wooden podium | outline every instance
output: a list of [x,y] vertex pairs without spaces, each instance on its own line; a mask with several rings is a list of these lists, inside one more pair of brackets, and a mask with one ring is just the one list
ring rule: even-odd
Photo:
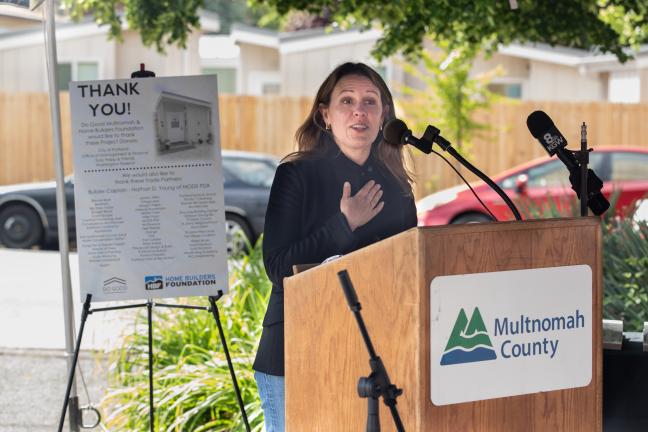
[[[602,247],[599,219],[579,218],[415,228],[328,263],[297,274],[285,280],[286,431],[291,432],[326,432],[365,431],[368,401],[357,396],[356,386],[359,378],[370,373],[367,351],[352,313],[349,309],[336,273],[344,268],[348,271],[362,305],[362,314],[378,355],[382,358],[393,383],[405,390],[397,405],[406,431],[600,431],[602,427],[601,259]],[[430,399],[430,282],[437,276],[564,266],[586,264],[592,268],[592,380],[586,387],[440,406],[434,406]],[[395,431],[389,409],[380,401],[380,418],[383,431]]]

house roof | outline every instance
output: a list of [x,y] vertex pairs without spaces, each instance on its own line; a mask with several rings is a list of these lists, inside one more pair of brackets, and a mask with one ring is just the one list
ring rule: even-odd
[[[100,26],[94,22],[91,18],[87,18],[79,23],[67,21],[61,22],[57,20],[56,29],[56,39],[59,41],[85,37],[108,33],[109,27],[105,25]],[[41,25],[37,25],[32,27],[0,33],[0,50],[17,48],[34,45],[39,45],[43,43],[43,29]],[[201,28],[205,31],[210,32],[214,32],[220,30],[220,21],[217,14],[204,10],[200,10],[200,17]],[[122,30],[128,30],[127,22],[122,21]],[[4,9],[0,9],[0,15],[4,15]],[[10,7],[9,9],[22,10],[18,8]],[[40,12],[35,14],[40,16]]]
[[601,71],[622,68],[626,69],[632,65],[640,67],[648,63],[648,45],[642,45],[638,51],[629,53],[634,55],[635,59],[630,61],[626,65],[622,65],[614,54],[607,53],[603,54],[599,52],[567,47],[557,46],[551,46],[547,44],[510,44],[512,45],[498,47],[498,53],[515,57],[574,67],[584,67],[590,69],[595,69]]
[[375,29],[363,30],[328,30],[324,28],[319,28],[287,32],[281,32],[238,24],[232,26],[231,37],[235,43],[243,43],[278,49],[281,54],[305,51],[321,48],[325,48],[356,43],[366,41],[376,41],[383,33]]
[[0,16],[4,16],[27,20],[40,21],[42,15],[40,11],[33,11],[29,10],[29,1],[27,0],[27,4],[25,5],[0,4]]
[[[382,32],[374,29],[362,31],[358,30],[343,31],[338,29],[329,30],[322,28],[303,30],[292,32],[280,32],[239,24],[232,26],[231,37],[234,42],[254,45],[278,49],[281,54],[306,51],[320,48],[331,47],[366,41],[376,41],[382,36]],[[632,67],[648,67],[648,45],[642,45],[638,51],[633,53],[636,58],[625,65],[621,65],[614,54],[606,54],[575,48],[537,43],[529,44],[513,44],[498,47],[498,53],[508,56],[573,67],[582,67],[593,70],[604,71]]]
[[[10,49],[43,44],[43,29],[41,25],[34,27],[0,34],[0,50]],[[56,25],[56,37],[58,41],[86,37],[101,34],[107,34],[108,30],[107,26],[99,26],[93,22],[77,23],[61,23]]]

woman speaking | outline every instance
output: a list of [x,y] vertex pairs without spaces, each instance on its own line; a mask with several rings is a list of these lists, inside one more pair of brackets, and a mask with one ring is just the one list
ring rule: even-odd
[[284,430],[285,418],[284,373],[284,325],[283,278],[292,275],[292,265],[321,262],[331,256],[345,254],[416,226],[417,220],[410,175],[404,165],[403,148],[390,145],[382,139],[382,126],[395,116],[391,93],[378,73],[363,63],[344,63],[336,68],[320,86],[308,117],[296,132],[298,151],[286,156],[276,171],[266,214],[263,252],[265,268],[273,286],[263,325],[263,330],[254,365],[255,374],[264,413],[267,432],[280,432]]

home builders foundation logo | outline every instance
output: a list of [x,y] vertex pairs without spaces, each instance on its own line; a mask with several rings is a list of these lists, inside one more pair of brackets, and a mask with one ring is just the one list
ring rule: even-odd
[[159,275],[151,275],[149,276],[145,276],[144,280],[145,284],[145,289],[148,290],[156,290],[163,289],[164,287],[163,276]]
[[450,365],[454,364],[476,362],[496,359],[497,357],[481,315],[479,308],[475,308],[469,321],[463,308],[461,308],[450,337],[441,360],[441,365]]

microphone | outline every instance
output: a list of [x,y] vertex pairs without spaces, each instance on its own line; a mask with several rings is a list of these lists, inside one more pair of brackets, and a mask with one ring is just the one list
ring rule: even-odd
[[[580,165],[573,152],[566,148],[567,141],[557,128],[548,115],[542,111],[534,111],[527,117],[527,125],[530,132],[540,143],[550,156],[556,155],[565,165],[570,173],[569,178],[572,188],[580,199],[580,184],[581,182],[579,173]],[[590,168],[587,172],[587,204],[594,214],[601,215],[609,208],[610,204],[600,191],[603,187],[603,183]]]
[[383,130],[383,137],[386,142],[394,146],[396,146],[408,144],[413,146],[425,153],[428,154],[432,151],[432,146],[433,142],[425,140],[425,135],[423,140],[412,135],[412,132],[403,121],[397,118],[388,121]]
[[567,145],[567,141],[557,128],[548,115],[542,111],[535,111],[527,117],[527,125],[530,132],[540,143],[548,153],[551,156],[557,155],[560,160],[566,165],[570,173],[574,170],[578,170],[580,165],[571,151],[565,149]]
[[[490,186],[505,202],[510,209],[517,220],[522,220],[521,216],[514,204],[502,189],[487,176],[475,167],[458,153],[451,145],[452,144],[440,135],[440,130],[432,125],[428,125],[422,138],[420,139],[413,136],[411,131],[402,120],[395,118],[388,122],[383,129],[383,136],[385,141],[394,146],[409,144],[427,154],[432,152],[433,143],[438,144],[442,149],[450,154],[460,163]],[[434,152],[439,156],[446,160],[439,153]]]

